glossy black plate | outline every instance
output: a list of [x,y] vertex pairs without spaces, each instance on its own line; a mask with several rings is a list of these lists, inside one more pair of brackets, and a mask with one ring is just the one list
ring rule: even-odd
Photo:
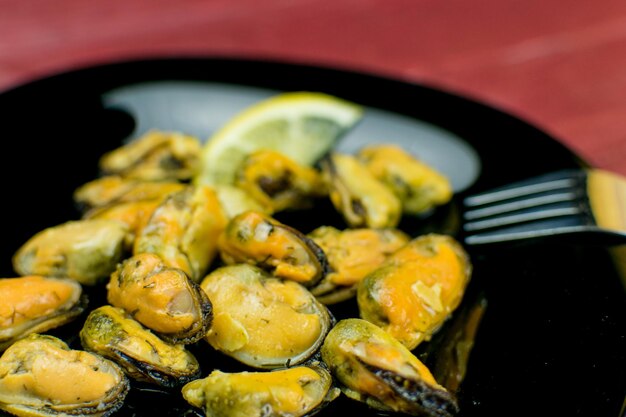
[[[366,120],[339,145],[346,151],[368,141],[399,141],[452,177],[457,193],[454,201],[427,218],[404,220],[402,227],[414,235],[432,230],[460,237],[457,201],[466,194],[552,170],[582,166],[583,162],[546,133],[514,117],[464,98],[423,86],[378,77],[325,68],[267,62],[196,58],[128,62],[80,70],[30,83],[0,95],[0,118],[3,150],[1,168],[3,197],[0,269],[2,276],[14,276],[10,258],[20,245],[39,230],[79,217],[71,199],[74,188],[98,176],[97,160],[104,153],[152,127],[181,129],[205,138],[239,108],[279,91],[321,91],[362,104],[367,107]],[[609,249],[561,243],[520,245],[486,251],[469,249],[474,265],[473,279],[460,313],[482,302],[486,302],[469,359],[466,376],[457,391],[462,416],[570,416],[615,417],[621,413],[626,389],[626,309],[623,279]],[[166,392],[137,384],[116,416],[201,415],[182,400],[178,391]],[[421,347],[416,352],[427,364],[438,369],[455,325],[464,325],[464,316],[458,312],[429,347]],[[314,218],[295,215],[281,219],[306,231],[320,223],[341,225],[341,220],[327,207],[319,207]],[[201,359],[205,376],[213,368],[238,369],[234,364],[201,343],[191,348]],[[377,415],[371,410],[344,397],[320,412],[320,416]],[[79,347],[76,335],[83,319],[52,333],[67,339],[73,347]],[[356,314],[355,303],[347,302],[333,309],[339,318]],[[91,308],[102,302],[103,287],[91,290]]]

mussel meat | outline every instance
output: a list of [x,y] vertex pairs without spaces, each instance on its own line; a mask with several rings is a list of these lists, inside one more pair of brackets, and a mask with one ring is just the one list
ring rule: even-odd
[[371,323],[361,319],[346,319],[338,322],[328,335],[321,349],[322,358],[329,367],[333,376],[338,380],[341,390],[350,398],[361,401],[378,410],[400,412],[422,417],[450,417],[458,411],[458,406],[453,395],[436,382],[428,368],[404,346],[382,329]]
[[241,264],[218,268],[207,276],[201,284],[202,289],[207,293],[213,304],[214,314],[213,324],[206,337],[207,341],[215,348],[245,364],[257,368],[271,369],[303,363],[317,351],[333,322],[332,317],[325,306],[318,302],[312,294],[301,285],[293,281],[278,279],[257,267],[246,264]]
[[364,228],[340,230],[330,226],[321,226],[307,235],[321,247],[328,260],[330,272],[315,286],[310,290],[323,304],[333,304],[351,298],[356,292],[357,285],[364,277],[382,264],[390,254],[399,249],[409,241],[409,237],[403,232],[397,229],[370,229]]
[[150,219],[137,235],[134,246],[134,254],[147,253],[157,254],[170,266],[182,269],[195,283],[202,279],[210,264],[217,255],[217,241],[226,224],[226,219],[216,195],[212,189],[206,186],[190,186],[183,190],[170,195],[153,213]]
[[86,302],[86,297],[82,295],[82,287],[78,282],[68,279],[37,276],[24,276],[26,277],[0,279],[0,293],[2,297],[2,303],[0,303],[0,352],[2,351],[16,340],[32,333],[39,333],[62,325],[71,321],[83,312]]
[[212,306],[204,291],[180,269],[169,267],[155,254],[138,254],[124,261],[111,276],[107,289],[108,302],[114,306],[122,308],[132,315],[135,319],[148,328],[158,333],[160,337],[169,342],[189,344],[200,340],[206,333],[211,325],[212,315]]
[[220,417],[304,417],[313,415],[339,395],[338,389],[332,386],[332,378],[328,371],[318,363],[305,366],[301,366],[267,372],[253,372],[225,373],[218,370],[213,371],[208,377],[190,382],[182,390],[184,398],[193,406],[204,409],[207,416]]
[[299,164],[282,153],[270,150],[261,150],[252,153],[246,157],[238,171],[235,184],[261,203],[265,207],[269,207],[272,212],[310,207],[313,198],[324,196],[326,192],[323,181],[318,171],[313,168]]
[[60,339],[48,335],[32,334],[26,338],[18,341],[6,350],[0,359],[0,409],[21,417],[63,417],[72,416],[107,417],[121,407],[129,388],[128,379],[117,364],[92,353],[78,350],[72,350]]
[[200,376],[200,366],[195,357],[182,345],[175,345],[166,343],[149,330],[144,327],[123,310],[109,305],[105,305],[94,310],[88,316],[80,333],[81,344],[87,350],[98,354],[115,362],[123,368],[127,375],[134,379],[167,387],[173,387],[182,385]]
[[381,327],[392,335],[408,348],[413,349],[424,340],[429,340],[460,303],[471,275],[471,265],[468,256],[460,244],[450,236],[434,234],[429,234],[414,239],[401,249],[391,255],[383,265],[368,275],[360,282],[357,293],[357,300],[361,317]]
[[417,214],[422,213],[434,207],[447,203],[451,199],[453,192],[450,182],[446,177],[432,167],[417,159],[398,146],[386,144],[387,145],[370,145],[360,150],[358,157],[375,177],[387,185],[401,201],[404,213],[411,214]]
[[118,175],[128,178],[138,179],[146,181],[173,180],[190,180],[198,169],[200,161],[201,145],[200,141],[195,137],[176,132],[167,132],[152,130],[135,140],[106,153],[100,160],[100,168],[106,175]]
[[401,202],[387,186],[373,176],[367,168],[351,155],[335,153],[321,161],[323,177],[328,187],[330,199],[335,207],[343,216],[349,227],[390,228],[396,227],[400,220],[402,212]]
[[219,250],[222,258],[226,264],[247,263],[258,266],[272,272],[275,276],[296,281],[308,287],[314,285],[325,276],[328,267],[325,254],[314,241],[295,229],[281,223],[271,217],[258,212],[249,211],[241,214],[230,220],[219,240]]
[[46,229],[34,235],[17,251],[13,258],[13,265],[16,272],[21,275],[38,275],[71,278],[85,285],[95,285],[107,278],[121,260],[123,255],[124,242],[129,228],[123,223],[115,220],[97,219],[90,220],[70,221],[57,226]]

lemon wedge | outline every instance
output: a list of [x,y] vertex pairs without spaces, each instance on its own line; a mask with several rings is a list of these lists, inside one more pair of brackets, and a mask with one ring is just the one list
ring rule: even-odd
[[362,117],[362,108],[355,104],[327,94],[312,92],[293,92],[280,94],[246,108],[234,117],[213,135],[203,147],[200,168],[194,180],[195,184],[218,185],[229,185],[234,183],[236,171],[246,156],[255,151],[262,149],[274,150],[282,153],[303,165],[312,165],[330,149],[338,138],[357,123]]

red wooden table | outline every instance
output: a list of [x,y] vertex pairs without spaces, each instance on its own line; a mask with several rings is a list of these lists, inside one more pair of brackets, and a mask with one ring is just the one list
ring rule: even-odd
[[528,120],[551,133],[594,165],[626,174],[626,48],[626,2],[621,0],[410,0],[109,0],[0,0],[0,90],[52,73],[89,65],[132,58],[203,55],[270,58],[368,71],[431,85],[475,98]]

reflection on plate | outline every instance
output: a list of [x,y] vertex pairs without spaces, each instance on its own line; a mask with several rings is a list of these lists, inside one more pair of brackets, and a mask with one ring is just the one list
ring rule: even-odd
[[[368,141],[398,141],[452,178],[458,196],[555,169],[578,167],[584,163],[547,134],[517,118],[463,98],[425,87],[367,75],[329,69],[265,62],[211,59],[181,59],[131,62],[86,69],[35,82],[0,95],[0,108],[5,149],[1,168],[4,196],[0,266],[3,276],[14,276],[10,257],[25,240],[42,229],[78,217],[72,202],[73,189],[97,176],[97,161],[100,155],[152,127],[181,130],[206,138],[236,111],[276,92],[305,90],[325,92],[367,106],[368,118],[338,146],[349,151]],[[477,335],[467,365],[467,373],[458,390],[461,416],[546,415],[617,417],[626,391],[626,294],[608,251],[603,247],[541,244],[471,252],[475,272],[463,307],[428,347],[416,352],[433,367],[447,353],[461,317],[481,317],[479,326],[464,328]],[[199,415],[174,393],[136,384],[118,416]],[[457,205],[455,201],[427,218],[406,220],[401,226],[413,235],[433,231],[459,235]],[[342,396],[319,415],[377,415],[372,410]],[[195,348],[206,374],[214,367],[234,369],[238,366],[198,344]],[[75,347],[80,346],[76,336],[82,320],[54,332]],[[348,301],[335,309],[339,318],[356,314],[355,303]],[[103,302],[101,290],[91,292],[91,307]],[[286,219],[306,228],[305,218]]]

